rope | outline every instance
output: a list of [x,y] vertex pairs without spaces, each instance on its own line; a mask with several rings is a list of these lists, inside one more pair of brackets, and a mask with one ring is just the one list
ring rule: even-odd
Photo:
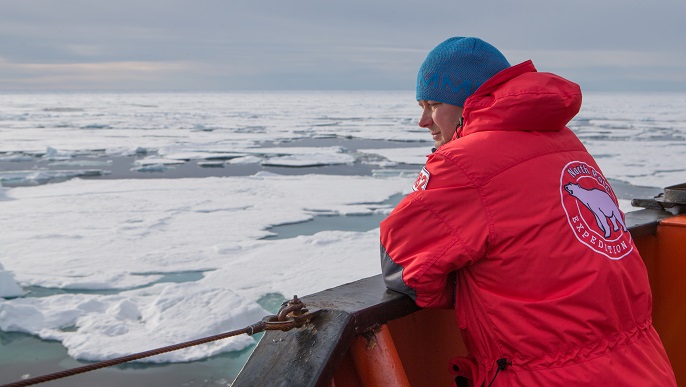
[[259,322],[244,328],[186,342],[155,349],[95,363],[88,365],[28,379],[0,386],[1,387],[22,387],[42,383],[124,363],[190,347],[243,334],[253,335],[268,330],[278,330],[287,331],[293,328],[302,326],[315,315],[304,308],[304,304],[295,295],[292,300],[283,303],[278,315],[267,316]]

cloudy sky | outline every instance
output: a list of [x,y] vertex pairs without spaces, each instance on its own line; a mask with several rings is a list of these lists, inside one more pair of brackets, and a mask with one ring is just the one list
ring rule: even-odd
[[539,70],[555,72],[580,84],[584,90],[686,91],[686,0],[475,0],[471,1],[339,0],[0,0],[0,91],[39,90],[170,90],[277,90],[334,89],[413,90],[417,69],[430,49],[450,36],[478,36],[498,47],[513,64],[532,58]]

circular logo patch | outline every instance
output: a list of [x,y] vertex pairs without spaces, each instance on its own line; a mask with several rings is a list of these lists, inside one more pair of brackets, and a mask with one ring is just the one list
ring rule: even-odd
[[585,245],[596,252],[614,260],[622,259],[633,250],[633,244],[624,220],[624,214],[619,210],[615,194],[603,175],[592,166],[584,162],[574,161],[567,164],[562,171],[560,181],[560,192],[562,205],[567,215],[569,224],[578,240]]

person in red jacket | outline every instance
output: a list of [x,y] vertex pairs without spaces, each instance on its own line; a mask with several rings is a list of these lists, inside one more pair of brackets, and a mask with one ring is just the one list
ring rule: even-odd
[[457,384],[468,381],[475,386],[676,386],[673,370],[651,320],[652,298],[646,268],[626,227],[613,190],[593,158],[566,124],[579,112],[582,96],[579,86],[557,75],[537,71],[531,60],[512,66],[494,46],[474,37],[454,37],[441,43],[429,53],[418,73],[417,96],[422,113],[419,125],[428,129],[436,145],[409,194],[381,224],[381,265],[387,288],[409,294],[419,306],[427,308],[453,308],[469,355],[451,360]]

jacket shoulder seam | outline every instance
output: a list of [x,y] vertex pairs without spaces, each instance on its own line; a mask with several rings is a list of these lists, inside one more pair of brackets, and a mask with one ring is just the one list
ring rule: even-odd
[[422,278],[424,274],[437,260],[445,255],[456,243],[460,244],[469,257],[470,261],[474,262],[476,258],[474,253],[467,245],[456,230],[446,221],[445,217],[442,216],[436,211],[429,206],[420,198],[415,197],[411,200],[424,208],[424,210],[430,213],[446,226],[450,231],[451,237],[451,241],[445,245],[445,247],[436,254],[434,256],[431,260],[422,265],[422,268],[419,277]]
[[496,235],[493,216],[490,212],[485,200],[482,190],[484,183],[480,183],[478,179],[477,179],[471,174],[454,158],[450,155],[444,152],[440,152],[441,155],[448,160],[466,176],[470,180],[473,189],[475,189],[478,195],[481,204],[481,208],[484,213],[487,220],[488,230],[488,240],[496,240]]

